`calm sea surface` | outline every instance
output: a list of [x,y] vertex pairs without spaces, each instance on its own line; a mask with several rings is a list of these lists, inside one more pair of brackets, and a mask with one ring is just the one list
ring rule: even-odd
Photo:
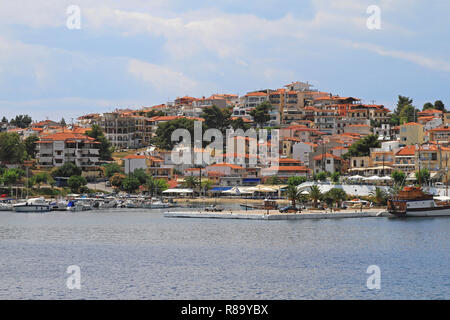
[[[107,211],[91,211],[80,213],[53,212],[46,214],[24,214],[0,211],[0,299],[450,299],[450,218],[410,219],[406,220],[381,218],[287,221],[264,221],[164,218],[161,210],[116,209]],[[81,270],[81,290],[69,290],[66,286],[67,266],[78,265]],[[381,290],[369,290],[365,284],[369,276],[366,272],[369,265],[377,265],[381,270]]]

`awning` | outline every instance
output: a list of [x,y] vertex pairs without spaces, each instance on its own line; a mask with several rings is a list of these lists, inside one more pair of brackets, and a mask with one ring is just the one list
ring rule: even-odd
[[220,192],[227,191],[233,188],[231,187],[215,187],[211,189],[208,191],[213,192]]

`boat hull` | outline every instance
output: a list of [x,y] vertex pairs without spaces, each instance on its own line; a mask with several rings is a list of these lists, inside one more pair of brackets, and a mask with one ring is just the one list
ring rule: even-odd
[[445,207],[447,208],[432,208],[424,210],[422,209],[414,209],[408,210],[404,213],[391,213],[391,215],[398,217],[441,217],[450,216],[450,207]]
[[36,213],[47,212],[51,211],[51,207],[48,205],[49,206],[43,205],[17,205],[12,207],[15,212],[21,212]]

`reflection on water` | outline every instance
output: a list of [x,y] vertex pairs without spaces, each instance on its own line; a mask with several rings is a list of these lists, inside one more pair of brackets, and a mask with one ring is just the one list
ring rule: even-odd
[[[272,221],[186,219],[163,218],[161,210],[115,209],[108,211],[92,211],[76,213],[56,212],[41,215],[0,212],[0,299],[28,298],[39,299],[235,299],[411,299],[450,299],[449,263],[450,259],[450,218],[396,220],[380,218],[362,219]],[[78,264],[81,269],[82,289],[72,291],[66,288],[66,267]],[[378,265],[381,269],[381,291],[370,291],[366,286],[368,265]]]

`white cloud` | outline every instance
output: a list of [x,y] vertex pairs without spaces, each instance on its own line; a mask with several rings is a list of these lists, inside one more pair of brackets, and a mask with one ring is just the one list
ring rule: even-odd
[[386,49],[380,46],[372,44],[366,43],[359,43],[351,42],[347,44],[353,48],[358,49],[363,49],[368,50],[382,56],[386,56],[407,61],[427,68],[432,69],[439,71],[450,72],[450,62],[448,61],[435,58],[431,58],[414,52]]
[[185,76],[182,72],[174,71],[166,67],[161,66],[141,61],[134,59],[130,59],[128,66],[128,72],[137,78],[149,84],[153,88],[161,92],[165,92],[175,94],[180,92],[184,92],[188,93],[193,91],[197,91],[199,84],[195,81]]

